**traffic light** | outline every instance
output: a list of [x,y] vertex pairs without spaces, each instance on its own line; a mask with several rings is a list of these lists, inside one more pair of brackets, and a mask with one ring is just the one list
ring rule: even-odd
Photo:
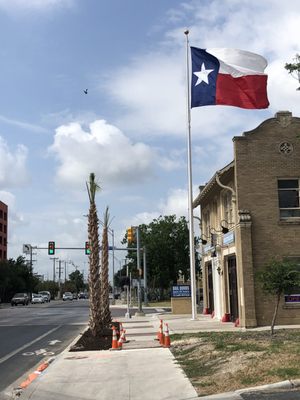
[[55,242],[53,241],[49,241],[48,244],[48,255],[54,255],[55,253]]
[[130,244],[135,241],[135,232],[133,227],[131,227],[127,229],[127,240],[128,244]]
[[88,241],[86,241],[85,244],[85,254],[88,255],[91,253],[90,245]]

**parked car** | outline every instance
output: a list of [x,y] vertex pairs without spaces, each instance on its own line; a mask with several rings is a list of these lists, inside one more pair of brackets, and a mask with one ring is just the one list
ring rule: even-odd
[[73,294],[73,299],[77,300],[78,298],[78,297],[77,293],[73,293],[72,296]]
[[88,293],[86,292],[80,292],[78,296],[79,299],[88,299]]
[[51,295],[49,291],[39,291],[38,294],[42,295],[44,298],[45,302],[50,302],[51,298]]
[[70,292],[65,292],[63,295],[63,301],[70,300],[72,301],[73,299],[73,294]]
[[11,306],[17,306],[19,304],[23,304],[23,306],[28,305],[29,303],[29,298],[27,294],[28,293],[16,293],[11,300]]
[[45,299],[43,295],[39,294],[34,294],[33,292],[31,302],[33,304],[43,304],[45,303]]

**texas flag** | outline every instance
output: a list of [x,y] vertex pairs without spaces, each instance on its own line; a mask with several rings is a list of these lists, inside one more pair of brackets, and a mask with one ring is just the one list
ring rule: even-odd
[[191,108],[200,106],[211,105],[228,105],[248,109],[262,109],[267,108],[269,104],[267,96],[267,76],[264,72],[268,62],[262,56],[246,51],[235,49],[220,48],[208,49],[202,49],[191,47],[192,67]]

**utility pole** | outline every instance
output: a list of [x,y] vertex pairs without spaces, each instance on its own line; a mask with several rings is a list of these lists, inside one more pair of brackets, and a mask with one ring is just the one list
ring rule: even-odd
[[59,290],[59,298],[61,298],[61,260],[59,260],[59,276],[58,280]]
[[64,272],[64,281],[66,284],[67,276],[67,261],[64,261],[65,265],[64,269],[65,267]]
[[50,260],[53,260],[53,282],[55,282],[56,272],[55,274],[56,264],[56,260],[58,260],[58,257],[50,257]]

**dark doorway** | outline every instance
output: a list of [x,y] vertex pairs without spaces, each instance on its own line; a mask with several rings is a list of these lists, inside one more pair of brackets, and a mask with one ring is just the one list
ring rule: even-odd
[[208,284],[208,294],[209,310],[210,314],[212,314],[214,310],[214,296],[213,285],[212,268],[212,264],[211,262],[207,264],[207,268]]
[[233,257],[229,257],[227,263],[228,261],[228,270],[229,290],[230,312],[230,318],[232,322],[235,322],[238,317],[239,317],[238,312],[238,298],[237,283],[236,262],[236,258],[235,256]]

